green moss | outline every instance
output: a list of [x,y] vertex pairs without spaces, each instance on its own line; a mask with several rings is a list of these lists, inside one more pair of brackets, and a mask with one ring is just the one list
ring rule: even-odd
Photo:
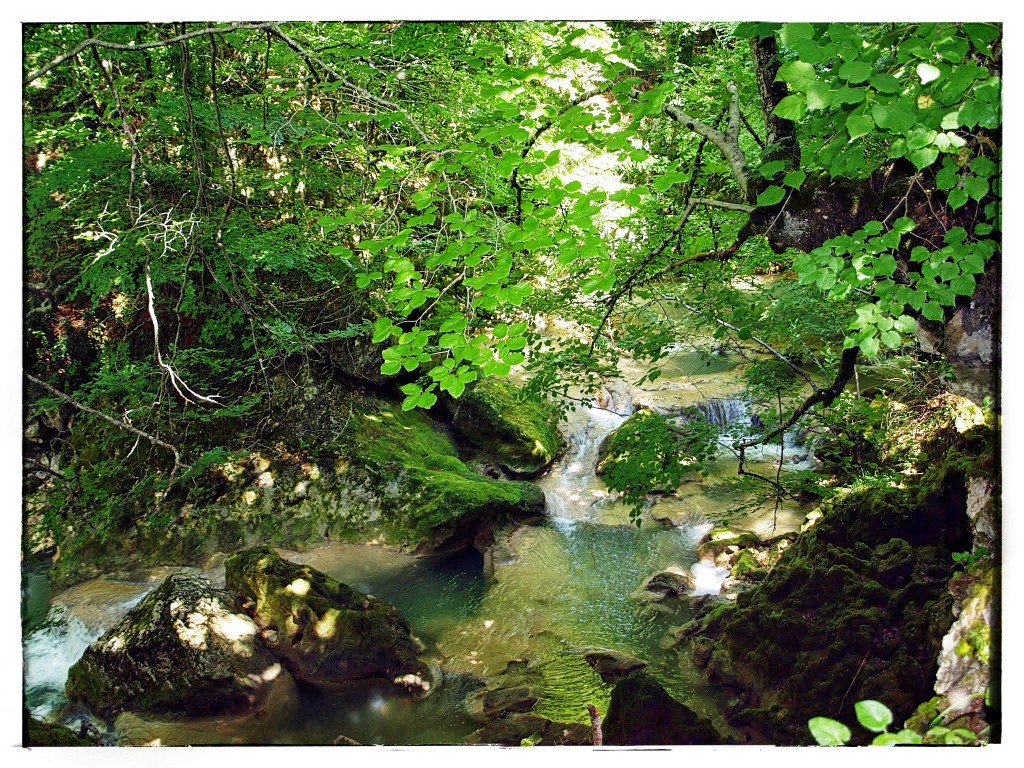
[[561,439],[557,427],[559,413],[552,404],[540,397],[526,393],[508,382],[496,379],[488,379],[479,382],[465,392],[459,399],[449,406],[453,413],[453,427],[464,437],[475,446],[494,456],[505,469],[515,474],[532,475],[544,468],[555,458],[561,448]]
[[82,747],[97,746],[96,741],[80,738],[70,729],[60,725],[44,723],[33,718],[26,712],[23,737],[25,747]]

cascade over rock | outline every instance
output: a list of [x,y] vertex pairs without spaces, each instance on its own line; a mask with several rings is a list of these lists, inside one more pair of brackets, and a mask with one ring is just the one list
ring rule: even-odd
[[69,672],[66,689],[69,700],[80,700],[99,713],[112,714],[125,710],[177,713],[190,716],[216,714],[254,707],[263,702],[277,679],[288,674],[261,643],[255,623],[241,611],[231,593],[215,589],[199,574],[185,572],[173,574],[89,648]]

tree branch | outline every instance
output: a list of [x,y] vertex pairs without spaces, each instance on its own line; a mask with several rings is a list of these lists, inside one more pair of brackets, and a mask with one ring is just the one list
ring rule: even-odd
[[28,380],[62,400],[72,405],[82,411],[94,415],[120,429],[129,432],[149,441],[152,444],[164,448],[172,453],[174,460],[174,471],[180,468],[186,468],[186,465],[182,464],[178,450],[175,446],[154,436],[116,419],[104,413],[79,402],[70,396],[26,372],[25,376]]
[[853,376],[859,352],[859,347],[853,347],[843,350],[839,369],[833,382],[827,389],[817,391],[803,402],[784,423],[764,435],[734,444],[734,449],[738,450],[740,455],[740,474],[743,474],[743,465],[745,458],[745,449],[765,443],[781,435],[788,429],[797,423],[802,416],[814,406],[820,404],[827,406],[831,404],[839,395]]
[[130,44],[118,43],[102,40],[101,35],[105,33],[105,29],[95,36],[89,37],[70,51],[55,58],[39,69],[27,75],[23,81],[23,86],[26,87],[59,65],[73,58],[88,48],[94,47],[126,51],[137,51],[170,45],[199,36],[223,33],[241,30],[251,30],[268,29],[277,25],[266,22],[263,23],[236,23],[221,27],[210,27],[197,30],[163,40],[146,43]]
[[742,198],[748,202],[752,202],[752,188],[750,184],[750,175],[746,158],[738,142],[738,135],[740,123],[740,114],[738,98],[738,90],[735,83],[730,81],[727,87],[730,97],[728,108],[728,119],[725,131],[718,130],[689,115],[674,105],[667,105],[663,108],[669,116],[715,145],[729,164],[731,171],[739,186]]

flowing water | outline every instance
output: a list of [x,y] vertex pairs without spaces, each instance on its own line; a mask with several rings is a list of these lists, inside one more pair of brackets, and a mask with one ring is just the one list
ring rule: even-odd
[[[246,718],[160,723],[122,716],[110,738],[121,743],[200,744],[331,744],[339,734],[363,744],[456,744],[479,726],[467,718],[461,703],[474,678],[492,678],[517,659],[544,662],[537,712],[558,721],[587,722],[586,703],[606,711],[611,690],[583,660],[581,651],[597,647],[641,657],[671,694],[695,710],[721,724],[720,705],[686,654],[668,646],[668,629],[688,621],[693,611],[686,601],[672,609],[646,605],[629,598],[650,575],[668,566],[690,567],[698,581],[694,594],[717,594],[728,571],[696,560],[697,541],[711,526],[701,504],[715,504],[696,489],[690,498],[667,498],[662,506],[675,506],[674,525],[659,524],[648,518],[639,527],[630,523],[628,512],[595,474],[600,444],[627,417],[597,408],[579,408],[563,426],[568,447],[563,458],[537,481],[547,497],[548,517],[542,525],[522,527],[493,551],[487,566],[476,551],[445,557],[417,558],[369,546],[333,544],[307,552],[282,552],[286,558],[309,564],[358,589],[394,603],[426,647],[423,657],[445,669],[445,681],[422,701],[414,701],[386,683],[367,683],[329,694],[299,685],[283,691],[273,710]],[[25,582],[25,682],[27,705],[36,716],[76,725],[81,713],[68,707],[62,692],[68,669],[87,647],[165,577],[169,569],[158,569],[133,579],[99,579],[76,586],[47,602],[45,574],[30,570]],[[726,423],[747,417],[740,401],[723,400],[705,407],[709,416]],[[666,393],[637,391],[640,396],[677,402],[680,385]],[[206,573],[217,586],[223,585],[223,570],[214,562]],[[686,404],[696,404],[703,392],[692,392]]]

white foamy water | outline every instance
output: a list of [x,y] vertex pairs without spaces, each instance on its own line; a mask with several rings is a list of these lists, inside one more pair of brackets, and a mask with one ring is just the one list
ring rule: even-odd
[[599,408],[581,408],[568,415],[568,421],[561,425],[568,446],[565,456],[552,467],[537,483],[545,493],[549,515],[557,527],[571,527],[573,522],[592,519],[596,516],[593,508],[594,504],[608,497],[608,492],[603,482],[596,477],[596,467],[600,447],[605,438],[625,421],[627,417]]
[[728,577],[730,569],[716,566],[709,562],[699,561],[690,568],[695,578],[695,589],[689,594],[695,596],[720,594],[724,580]]

